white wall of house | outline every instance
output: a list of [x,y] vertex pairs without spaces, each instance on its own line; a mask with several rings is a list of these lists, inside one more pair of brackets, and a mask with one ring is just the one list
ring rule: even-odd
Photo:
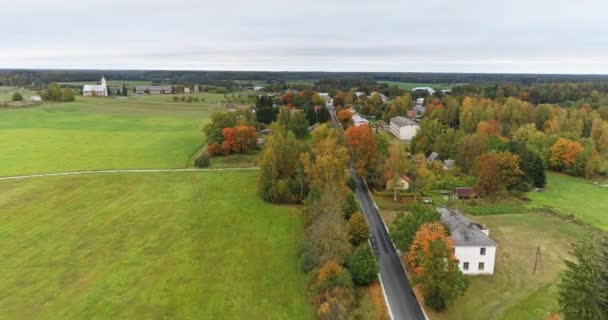
[[411,141],[411,140],[416,134],[419,129],[419,125],[408,125],[400,127],[397,125],[391,122],[390,126],[390,130],[392,134],[396,136],[399,140],[407,141]]
[[[459,268],[465,275],[492,275],[494,272],[496,251],[496,247],[464,246],[455,246],[455,256],[459,261]],[[482,248],[485,248],[485,255],[481,255]],[[480,270],[480,263],[483,263],[483,270]],[[466,263],[468,263],[468,268],[466,268]]]

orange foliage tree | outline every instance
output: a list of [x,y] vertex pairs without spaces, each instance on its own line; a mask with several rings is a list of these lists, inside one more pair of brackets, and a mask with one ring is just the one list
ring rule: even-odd
[[444,226],[437,222],[422,225],[416,234],[406,257],[407,268],[412,271],[412,281],[424,296],[424,301],[427,306],[439,311],[444,310],[455,298],[464,293],[468,285],[468,281],[458,268],[458,263],[451,249],[453,246],[453,242],[448,236]]
[[344,127],[346,128],[347,127],[351,124],[352,120],[352,112],[346,109],[342,109],[338,111],[337,114],[338,119],[343,126]]
[[492,119],[493,120],[483,121],[479,122],[477,126],[477,132],[480,133],[485,133],[491,136],[501,136],[503,131],[502,125],[496,120]]
[[368,179],[372,176],[379,174],[383,177],[383,168],[378,168],[380,161],[375,136],[368,124],[350,127],[345,131],[346,140],[352,149],[357,174]]
[[564,138],[559,138],[553,145],[550,149],[550,157],[549,162],[550,166],[556,169],[561,170],[572,167],[576,163],[576,159],[578,154],[583,151],[583,147],[580,142],[579,142]]
[[351,280],[348,274],[341,265],[334,260],[329,260],[319,268],[318,272],[311,280],[310,288],[312,294],[311,299],[317,310],[317,319],[341,319],[350,312],[354,298],[354,294]]
[[208,149],[211,155],[221,153],[228,156],[231,153],[249,153],[250,150],[256,146],[258,137],[255,127],[247,125],[238,125],[233,128],[229,127],[222,129],[222,135],[223,139],[221,144],[216,144],[210,145]]
[[523,173],[520,167],[520,157],[509,152],[491,152],[493,153],[484,154],[479,157],[477,167],[477,172],[478,182],[475,188],[479,194],[492,197],[499,195],[503,191],[512,189],[519,183]]

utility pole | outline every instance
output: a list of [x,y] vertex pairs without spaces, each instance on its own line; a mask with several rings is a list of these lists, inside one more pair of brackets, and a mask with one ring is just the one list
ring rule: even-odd
[[534,266],[533,270],[533,274],[535,274],[537,267],[541,270],[543,269],[542,262],[542,258],[540,248],[540,246],[538,246],[536,252]]

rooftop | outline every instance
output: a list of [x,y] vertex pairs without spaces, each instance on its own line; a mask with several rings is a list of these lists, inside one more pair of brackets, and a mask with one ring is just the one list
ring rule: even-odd
[[455,209],[449,209],[444,207],[440,207],[436,209],[441,214],[441,222],[445,224],[450,230],[450,236],[453,240],[456,246],[484,246],[491,247],[496,246],[496,243],[482,231],[482,227],[480,225],[470,221],[459,211]]
[[405,117],[395,117],[390,119],[391,124],[395,123],[397,126],[401,127],[405,126],[412,125],[418,126],[418,124],[414,121]]

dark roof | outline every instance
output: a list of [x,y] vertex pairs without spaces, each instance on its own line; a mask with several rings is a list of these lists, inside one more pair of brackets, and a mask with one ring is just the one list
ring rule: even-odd
[[161,85],[157,86],[136,86],[136,91],[143,91],[147,90],[154,91],[171,91],[172,89],[173,88],[169,85]]
[[452,238],[456,246],[485,246],[489,247],[496,246],[496,243],[488,236],[483,232],[481,226],[468,220],[461,212],[455,209],[449,209],[444,207],[440,207],[436,209],[441,214],[441,222],[445,224],[450,230],[450,238]]
[[454,189],[454,192],[457,196],[462,197],[470,197],[474,195],[475,193],[475,192],[474,188],[470,187],[458,187]]

